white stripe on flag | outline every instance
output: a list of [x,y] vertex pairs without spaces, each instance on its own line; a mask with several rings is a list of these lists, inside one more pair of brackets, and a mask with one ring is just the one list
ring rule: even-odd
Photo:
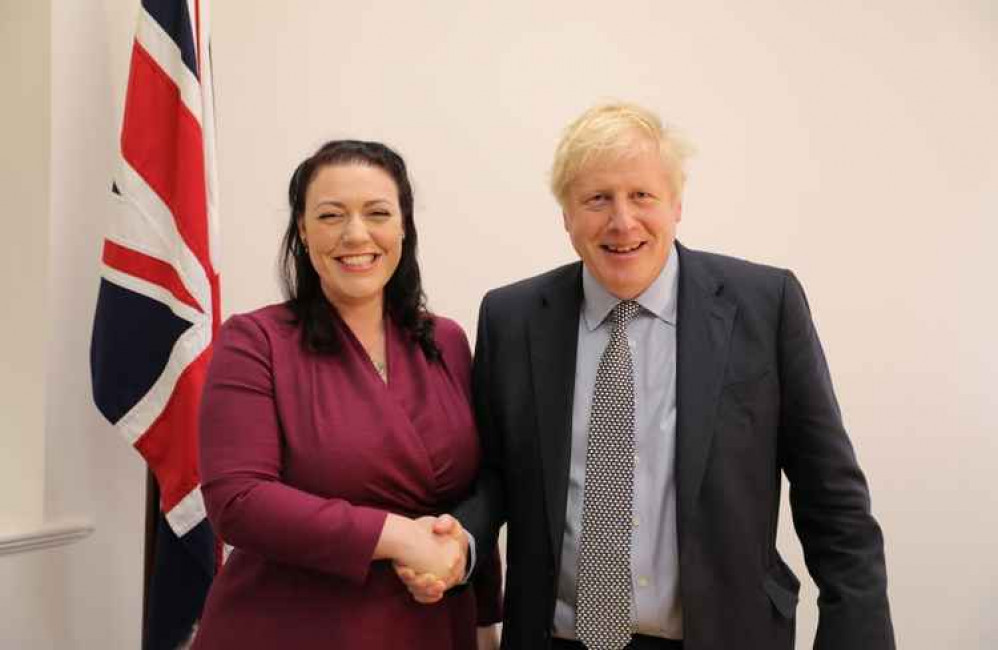
[[178,230],[173,216],[168,207],[122,156],[116,183],[122,198],[136,213],[135,218],[113,220],[108,238],[155,258],[169,261],[179,275],[182,282],[210,321],[213,307],[211,295],[211,285],[203,267],[183,240]]
[[196,76],[183,61],[180,49],[170,35],[166,33],[157,21],[144,10],[141,10],[135,38],[138,42],[173,81],[178,88],[183,102],[200,125],[202,121],[202,106],[200,85]]
[[197,486],[191,491],[169,511],[164,514],[172,530],[179,536],[182,536],[191,530],[202,520],[206,517],[206,512],[200,486]]
[[183,333],[175,343],[164,369],[151,388],[114,426],[125,439],[134,445],[159,417],[168,404],[180,375],[210,344],[212,331],[210,322],[201,322],[194,325]]

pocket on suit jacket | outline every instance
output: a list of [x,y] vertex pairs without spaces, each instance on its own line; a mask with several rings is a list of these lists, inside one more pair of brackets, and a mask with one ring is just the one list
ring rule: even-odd
[[761,447],[759,443],[775,440],[775,427],[777,423],[779,398],[779,388],[776,381],[777,372],[770,366],[760,369],[756,368],[754,373],[736,381],[724,384],[718,406],[717,429],[722,434],[716,443],[722,448],[728,446],[756,454],[761,453],[766,454],[765,444]]
[[[790,619],[794,617],[799,597],[800,582],[788,567],[782,566],[774,567],[773,571],[780,572],[782,580],[768,573],[763,580],[763,587],[777,611],[785,618]],[[784,580],[791,583],[787,586],[783,585]]]

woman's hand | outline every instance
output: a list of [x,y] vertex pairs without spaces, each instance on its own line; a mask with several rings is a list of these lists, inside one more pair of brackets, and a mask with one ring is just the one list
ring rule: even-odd
[[424,517],[414,521],[398,515],[388,514],[375,552],[375,559],[392,559],[395,570],[419,603],[431,603],[440,600],[446,590],[461,581],[465,573],[467,553],[467,540],[460,526],[448,526],[446,535],[434,532],[435,517]]
[[400,556],[393,559],[397,565],[408,567],[419,575],[430,575],[444,582],[447,589],[460,582],[465,573],[467,553],[467,544],[462,534],[441,535],[434,532],[433,528],[435,517],[423,517],[413,522],[415,531],[408,540]]
[[409,590],[416,601],[423,604],[435,603],[443,597],[445,591],[461,581],[466,573],[468,546],[467,536],[457,520],[449,515],[444,515],[438,518],[432,517],[424,517],[413,522],[419,527],[431,534],[436,543],[450,547],[456,543],[459,550],[459,559],[457,564],[450,567],[451,571],[448,575],[442,575],[420,569],[420,567],[403,560],[394,560],[393,565],[398,576]]

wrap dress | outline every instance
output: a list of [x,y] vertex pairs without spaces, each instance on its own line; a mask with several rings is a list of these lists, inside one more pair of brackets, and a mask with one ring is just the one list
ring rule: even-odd
[[274,305],[228,319],[219,332],[202,399],[200,422],[202,488],[208,515],[216,533],[234,548],[209,591],[194,649],[332,649],[431,648],[463,650],[475,648],[475,627],[500,620],[499,568],[496,553],[485,550],[487,565],[474,585],[452,589],[441,602],[428,606],[415,603],[387,561],[371,561],[387,512],[413,517],[446,512],[470,490],[481,456],[470,401],[470,351],[464,332],[450,319],[435,317],[435,338],[443,359],[431,362],[405,332],[386,318],[387,384],[382,380],[358,340],[338,317],[335,321],[342,349],[330,356],[305,351],[286,305]]

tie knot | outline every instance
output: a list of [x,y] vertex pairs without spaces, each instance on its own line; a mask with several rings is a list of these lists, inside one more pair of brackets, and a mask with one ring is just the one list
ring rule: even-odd
[[640,309],[640,305],[636,302],[632,300],[625,300],[618,303],[614,308],[612,312],[612,316],[615,327],[621,328],[625,328],[637,313]]

